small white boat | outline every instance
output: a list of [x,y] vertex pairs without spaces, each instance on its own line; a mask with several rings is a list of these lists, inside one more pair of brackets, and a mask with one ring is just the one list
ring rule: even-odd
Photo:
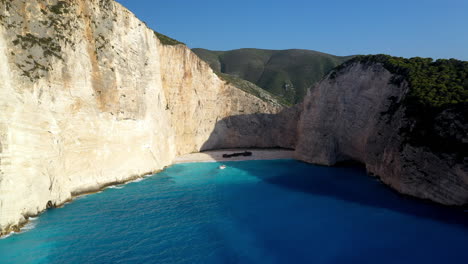
[[225,165],[221,165],[220,167],[219,165],[219,169],[225,169],[227,167]]

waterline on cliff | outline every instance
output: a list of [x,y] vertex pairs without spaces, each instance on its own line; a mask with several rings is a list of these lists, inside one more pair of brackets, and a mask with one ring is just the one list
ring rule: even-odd
[[27,224],[22,228],[22,232],[26,232],[31,230],[35,228],[37,225],[37,221],[38,217],[32,217],[27,220],[29,220]]
[[0,237],[0,241],[2,239],[5,239],[12,236],[21,234],[27,232],[36,228],[38,219],[40,217],[29,217],[26,223],[21,227],[19,232],[17,231],[12,231],[9,233],[5,235]]
[[109,189],[121,189],[125,187],[124,185],[114,185],[116,186],[111,186],[107,188]]
[[3,236],[0,236],[0,240],[6,239],[7,238],[11,236],[17,232],[12,231],[12,232],[9,233]]
[[[72,197],[61,204],[57,204],[54,208],[60,209],[73,202],[83,198],[87,197],[88,195],[101,193],[108,189],[122,189],[127,184],[140,182],[147,178],[152,176],[161,171],[161,170],[151,172],[142,174],[141,176],[134,176],[130,177],[126,180],[117,181],[98,186],[94,188],[89,190],[72,193]],[[20,234],[27,231],[32,229],[30,220],[31,221],[37,220],[42,214],[46,212],[51,209],[45,209],[37,214],[31,215],[26,215],[24,221],[18,224],[11,227],[9,232],[0,236],[0,239],[4,239],[9,237],[15,234]],[[35,223],[33,226],[35,227]]]
[[[263,160],[292,159],[294,151],[289,149],[277,148],[239,148],[237,149],[226,149],[212,150],[188,154],[179,156],[175,159],[174,164],[179,164],[197,162],[217,162],[222,160],[227,161]],[[127,184],[140,182],[150,177],[163,170],[158,170],[150,172],[137,176],[132,176],[125,180],[116,181],[101,185],[95,187],[87,190],[72,193],[72,198],[60,204],[56,204],[55,208],[63,208],[67,205],[79,199],[81,199],[89,195],[101,193],[108,189],[115,189],[119,190],[124,188]],[[41,215],[48,210],[46,209],[37,214],[25,216],[26,220],[22,223],[15,226],[8,234],[0,236],[1,239],[8,237],[14,234],[19,234],[26,231],[26,227],[31,219],[33,220],[41,216]],[[222,154],[228,152],[242,152],[245,151],[250,151],[254,153],[254,155],[249,157],[238,157],[227,160],[222,158]]]
[[225,263],[234,260],[240,263],[324,263],[339,262],[373,263],[377,260],[383,263],[439,263],[443,260],[460,259],[468,239],[468,223],[463,212],[402,197],[381,184],[370,179],[362,168],[334,168],[312,165],[292,160],[225,162],[227,169],[221,171],[218,167],[221,163],[195,163],[174,165],[144,181],[126,185],[122,190],[113,188],[78,199],[61,210],[48,210],[36,223],[36,228],[0,241],[0,263],[61,263],[80,262],[83,258],[92,263],[149,263]]

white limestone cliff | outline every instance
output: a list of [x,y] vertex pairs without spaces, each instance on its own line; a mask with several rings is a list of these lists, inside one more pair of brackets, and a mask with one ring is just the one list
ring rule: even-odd
[[232,115],[279,112],[282,107],[276,103],[263,101],[220,80],[207,64],[201,61],[185,45],[163,46],[151,29],[118,3],[108,0],[72,0],[68,1],[46,0],[1,0],[0,6],[0,235],[17,229],[28,217],[39,213],[48,207],[60,205],[79,194],[94,191],[111,184],[121,182],[159,170],[170,164],[176,155],[199,151],[214,129],[216,121]]
[[[414,129],[414,120],[407,115],[404,100],[408,92],[408,84],[404,81],[400,84],[396,84],[391,80],[394,76],[380,64],[352,63],[335,74],[331,74],[310,90],[304,101],[298,128],[298,136],[296,150],[296,158],[311,163],[331,166],[343,161],[357,161],[365,165],[368,172],[379,177],[386,184],[401,193],[449,205],[468,205],[468,160],[458,157],[460,153],[441,153],[431,150],[429,141],[419,145],[412,144],[410,136],[404,134],[402,130]],[[467,124],[445,111],[437,119],[449,124],[459,122],[464,129],[455,130],[444,123],[439,131],[450,135],[439,135],[438,138],[449,137],[453,140],[458,140],[460,144],[466,144]]]

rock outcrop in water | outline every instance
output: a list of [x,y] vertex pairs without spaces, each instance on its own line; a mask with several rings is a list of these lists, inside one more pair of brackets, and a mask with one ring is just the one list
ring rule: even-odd
[[[159,41],[154,32],[121,5],[109,0],[73,0],[67,1],[45,0],[1,0],[0,5],[0,216],[0,235],[14,230],[30,216],[35,215],[47,208],[60,205],[81,193],[94,191],[112,183],[123,182],[144,174],[160,170],[171,163],[175,155],[199,151],[210,136],[217,121],[235,115],[253,116],[257,113],[271,114],[279,112],[282,108],[279,104],[254,97],[219,79],[213,71],[184,45],[166,46]],[[232,144],[242,145],[242,137]]]

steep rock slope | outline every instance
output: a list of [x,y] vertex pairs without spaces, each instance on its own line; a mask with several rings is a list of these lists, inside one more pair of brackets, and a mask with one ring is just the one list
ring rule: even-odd
[[[281,125],[281,118],[273,114],[279,112],[283,107],[272,98],[267,96],[260,99],[221,81],[206,63],[200,60],[197,56],[184,46],[167,46],[161,45],[160,50],[163,55],[161,59],[161,70],[162,82],[167,100],[167,110],[170,114],[178,154],[186,153],[209,149],[223,148],[227,146],[240,147],[254,147],[279,146],[280,136],[264,142],[263,135],[266,120],[259,122],[252,121],[263,115],[258,113],[271,114],[277,127]],[[256,140],[250,140],[246,137],[230,138],[220,135],[215,135],[214,129],[222,119],[235,116],[250,124],[250,136]],[[211,139],[215,138],[217,143],[206,147],[207,135]],[[290,137],[295,137],[294,132]]]
[[0,235],[16,229],[31,215],[35,215],[48,207],[58,206],[78,194],[93,191],[110,184],[125,181],[141,175],[159,170],[170,164],[176,155],[200,150],[214,128],[216,121],[234,115],[278,112],[283,108],[275,103],[259,99],[219,79],[208,66],[183,45],[165,46],[161,44],[154,32],[121,5],[109,0],[72,0],[68,1],[46,0],[1,0],[0,5],[0,207]]
[[233,75],[249,81],[270,92],[275,95],[280,97],[290,104],[301,103],[308,89],[323,78],[331,69],[351,58],[351,56],[343,57],[328,54],[310,50],[302,50],[298,49],[284,50],[241,49],[226,51],[213,51],[199,48],[193,50],[198,56],[210,64],[215,71]]
[[268,148],[277,147],[281,148],[294,149],[296,145],[297,137],[297,126],[303,105],[300,104],[293,107],[287,108],[276,114],[247,114],[231,116],[225,118],[218,121],[212,133],[207,141],[202,145],[202,150],[206,150],[224,148],[248,148],[253,146],[257,147]]
[[[365,164],[369,173],[377,175],[385,183],[402,193],[450,205],[461,205],[468,204],[468,164],[466,154],[468,141],[467,110],[466,102],[440,110],[436,115],[428,130],[417,133],[419,120],[411,112],[412,104],[408,104],[409,83],[400,76],[391,73],[380,63],[367,63],[357,61],[333,72],[313,88],[309,92],[304,102],[298,129],[298,141],[296,151],[297,158],[312,163],[327,165],[333,165],[342,161],[354,160]],[[434,142],[457,141],[450,143],[456,147],[440,149],[433,149]],[[421,136],[427,135],[432,130],[432,141],[428,139],[418,140]],[[430,113],[419,113],[423,116]]]

